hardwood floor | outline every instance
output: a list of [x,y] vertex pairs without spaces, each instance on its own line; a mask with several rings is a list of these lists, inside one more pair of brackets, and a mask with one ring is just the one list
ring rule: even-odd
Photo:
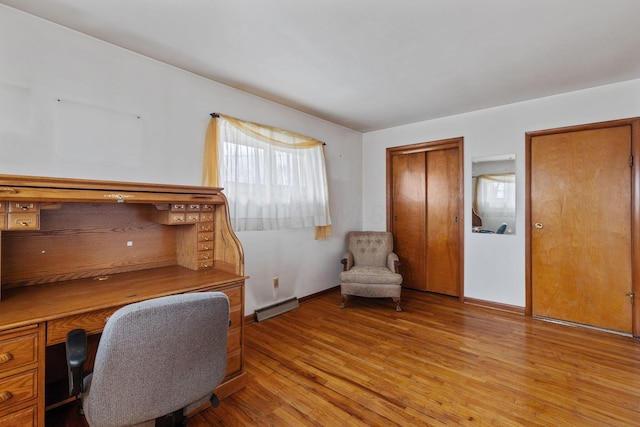
[[640,426],[640,341],[629,337],[583,328],[561,325],[515,314],[463,304],[454,299],[406,289],[403,293],[403,312],[396,312],[391,300],[353,298],[346,310],[339,309],[340,295],[336,292],[303,304],[298,309],[261,323],[249,324],[245,330],[245,366],[249,376],[248,387],[224,400],[218,408],[211,408],[193,417],[188,426],[417,426],[421,425],[580,426]]

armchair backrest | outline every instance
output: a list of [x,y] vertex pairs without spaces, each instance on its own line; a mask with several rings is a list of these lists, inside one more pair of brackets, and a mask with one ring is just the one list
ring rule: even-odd
[[90,387],[83,396],[83,405],[89,425],[130,425],[153,419],[171,413],[209,396],[225,377],[227,332],[229,324],[229,301],[225,294],[220,292],[201,292],[157,298],[125,306],[114,313],[108,321],[103,332],[97,353]]
[[347,240],[347,250],[353,254],[354,262],[354,266],[376,266],[383,267],[387,265],[387,257],[389,253],[393,252],[393,238],[392,233],[388,232],[366,231],[353,231],[348,233]]

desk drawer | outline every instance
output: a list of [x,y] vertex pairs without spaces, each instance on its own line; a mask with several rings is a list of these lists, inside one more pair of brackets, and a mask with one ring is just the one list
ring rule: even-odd
[[213,232],[199,232],[197,235],[198,242],[208,242],[213,241]]
[[21,213],[9,213],[7,219],[7,230],[36,230],[40,228],[39,221],[39,214],[35,213]]
[[5,372],[15,368],[37,362],[37,333],[12,338],[0,340],[0,375]]
[[200,220],[202,221],[198,224],[198,232],[213,232],[214,228],[213,219],[213,214],[201,214]]
[[36,381],[37,379],[36,370],[32,370],[1,379],[0,380],[0,411],[27,401],[34,398],[37,393]]
[[199,242],[198,245],[198,251],[211,251],[213,248],[213,242]]
[[190,212],[186,214],[186,220],[185,222],[189,224],[198,223],[200,219],[200,215],[201,214],[197,213]]
[[32,406],[16,412],[13,412],[4,416],[0,416],[0,426],[5,427],[33,427],[37,426],[37,406]]
[[109,317],[122,306],[117,306],[106,309],[94,311],[73,316],[63,318],[47,322],[47,345],[65,342],[67,333],[74,329],[82,329],[86,330],[87,334],[94,334],[102,332]]

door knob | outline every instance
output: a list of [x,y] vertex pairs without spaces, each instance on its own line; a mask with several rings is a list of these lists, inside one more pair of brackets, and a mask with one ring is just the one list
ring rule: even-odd
[[544,228],[543,227],[543,224],[541,223],[535,223],[535,228],[540,229]]

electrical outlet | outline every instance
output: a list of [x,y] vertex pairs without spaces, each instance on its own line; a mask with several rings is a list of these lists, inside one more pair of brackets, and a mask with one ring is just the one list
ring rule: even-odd
[[279,277],[277,276],[276,275],[273,279],[273,287],[274,289],[278,289],[279,287]]

